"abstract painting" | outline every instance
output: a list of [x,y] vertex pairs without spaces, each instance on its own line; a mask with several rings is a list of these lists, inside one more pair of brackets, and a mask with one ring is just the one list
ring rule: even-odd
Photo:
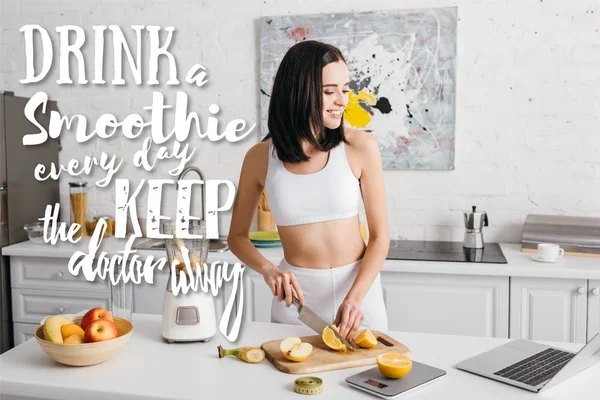
[[267,116],[270,90],[279,64],[288,49],[301,40],[317,40],[337,46],[346,59],[351,81],[348,105],[344,113],[345,126],[370,131],[378,140],[384,169],[454,170],[456,55],[456,33],[457,7],[351,13],[262,17],[260,45],[261,63],[261,137],[267,134]]

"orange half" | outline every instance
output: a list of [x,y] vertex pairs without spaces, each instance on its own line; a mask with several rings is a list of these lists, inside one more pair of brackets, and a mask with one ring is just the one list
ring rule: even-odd
[[337,337],[333,331],[329,326],[326,326],[322,333],[322,339],[326,346],[333,350],[340,351],[346,351],[346,346]]
[[404,377],[411,371],[412,367],[412,360],[408,356],[397,353],[385,353],[377,356],[377,364],[380,372],[386,377],[395,379]]

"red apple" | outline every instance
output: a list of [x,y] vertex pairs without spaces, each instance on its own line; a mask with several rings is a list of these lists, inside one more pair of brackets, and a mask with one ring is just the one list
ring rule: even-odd
[[84,339],[84,343],[98,342],[113,339],[118,337],[118,330],[115,324],[111,321],[107,319],[99,319],[92,322],[85,332]]
[[96,307],[88,311],[83,317],[81,323],[81,327],[85,332],[92,322],[101,319],[106,319],[113,322],[113,318],[110,312],[105,309],[100,307]]

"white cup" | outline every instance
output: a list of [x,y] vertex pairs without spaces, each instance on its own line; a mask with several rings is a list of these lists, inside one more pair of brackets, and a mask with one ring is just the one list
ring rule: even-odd
[[539,243],[538,246],[538,258],[545,261],[551,261],[555,260],[559,257],[564,256],[564,251],[559,245],[550,243]]

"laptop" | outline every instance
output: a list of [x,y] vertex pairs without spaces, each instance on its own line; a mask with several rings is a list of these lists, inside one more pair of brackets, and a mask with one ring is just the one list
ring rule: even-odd
[[541,392],[563,381],[588,368],[600,361],[600,334],[597,335],[576,353],[569,352],[527,340],[517,339],[456,364],[456,368],[534,392]]

